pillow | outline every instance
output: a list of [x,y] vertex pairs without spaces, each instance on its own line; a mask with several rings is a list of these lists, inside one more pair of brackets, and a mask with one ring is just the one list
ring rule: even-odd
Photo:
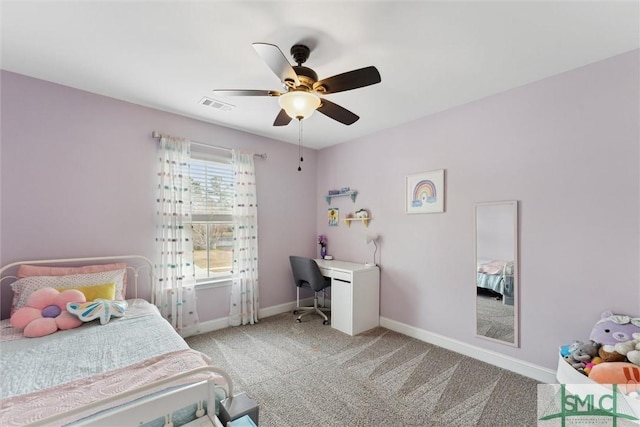
[[11,286],[14,292],[14,297],[11,314],[25,306],[27,299],[32,292],[45,287],[49,287],[60,290],[91,286],[99,286],[112,282],[116,283],[115,299],[120,300],[124,300],[123,286],[123,279],[125,270],[114,270],[95,273],[69,275],[67,276],[40,276],[26,277],[13,282]]
[[123,285],[122,295],[126,295],[127,277],[127,265],[124,261],[120,263],[104,264],[91,265],[76,267],[56,267],[33,265],[20,265],[16,275],[18,279],[35,276],[62,276],[79,274],[96,273],[105,271],[120,270],[124,270]]
[[81,321],[86,322],[92,321],[99,318],[102,325],[106,324],[110,321],[111,317],[121,317],[123,316],[128,305],[126,301],[113,301],[99,298],[92,302],[80,303],[67,303],[67,311],[72,314],[76,315]]
[[123,262],[124,263],[104,264],[92,265],[77,267],[56,267],[32,265],[20,265],[17,274],[18,279],[27,277],[38,276],[58,276],[80,274],[94,273],[106,271],[126,269],[127,264]]
[[13,327],[18,329],[22,329],[25,337],[33,338],[48,335],[60,330],[72,329],[82,325],[82,321],[67,311],[66,308],[67,303],[82,303],[86,301],[84,294],[77,290],[67,290],[60,292],[52,288],[42,288],[32,293],[27,300],[27,305],[16,311],[10,318],[10,322]]
[[[83,286],[79,287],[67,288],[68,289],[74,289],[79,291],[85,295],[87,301],[92,301],[99,298],[110,300],[115,300],[116,290],[116,282],[111,282],[113,283],[109,283],[92,286]],[[62,290],[66,290],[63,287]]]

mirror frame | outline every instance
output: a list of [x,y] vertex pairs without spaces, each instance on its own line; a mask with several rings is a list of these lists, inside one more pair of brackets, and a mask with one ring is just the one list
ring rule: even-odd
[[[475,336],[479,338],[514,347],[519,347],[519,296],[520,292],[519,273],[519,212],[517,200],[507,200],[505,201],[481,202],[475,203],[474,210],[474,265],[474,281],[476,284],[476,289],[474,289],[475,307]],[[478,239],[478,208],[485,206],[494,206],[497,205],[511,205],[513,210],[513,221],[514,251],[513,255],[514,269],[513,273],[514,289],[513,301],[514,313],[514,341],[510,342],[478,334],[478,313],[477,290],[477,281]]]

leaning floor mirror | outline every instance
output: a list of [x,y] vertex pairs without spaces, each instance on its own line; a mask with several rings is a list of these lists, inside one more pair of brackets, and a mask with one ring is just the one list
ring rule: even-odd
[[518,201],[502,201],[479,203],[475,204],[475,250],[476,272],[476,336],[518,347],[518,295],[519,291],[518,274]]

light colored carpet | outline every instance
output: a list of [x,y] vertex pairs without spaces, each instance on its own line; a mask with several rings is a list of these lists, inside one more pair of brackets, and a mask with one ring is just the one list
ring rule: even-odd
[[258,324],[224,329],[186,339],[191,347],[209,355],[215,364],[230,373],[237,391],[244,391],[260,404],[260,427],[348,426],[536,426],[536,381],[412,338],[381,328],[352,337],[324,325],[318,316],[305,317],[302,323],[295,323],[293,314],[285,313],[260,320]]

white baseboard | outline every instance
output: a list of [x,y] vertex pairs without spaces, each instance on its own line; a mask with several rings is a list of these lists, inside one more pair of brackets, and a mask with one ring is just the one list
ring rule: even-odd
[[290,302],[288,303],[281,304],[274,306],[259,309],[258,314],[259,314],[258,319],[272,316],[294,310],[296,306],[295,302]]
[[[259,319],[268,317],[295,310],[296,305],[295,301],[291,302],[259,309],[258,314]],[[200,321],[197,334],[201,334],[225,328],[229,326],[229,318],[227,317],[220,318],[201,322]],[[300,299],[300,301],[303,306],[309,305],[313,306],[313,298]],[[184,335],[185,336],[195,335],[194,331],[187,331]]]
[[555,375],[555,371],[499,353],[479,347],[438,334],[427,331],[399,322],[384,317],[380,317],[380,326],[402,334],[464,355],[499,367],[536,380],[545,383],[557,383]]
[[229,317],[225,317],[221,318],[200,322],[198,328],[198,334],[202,334],[229,327]]

